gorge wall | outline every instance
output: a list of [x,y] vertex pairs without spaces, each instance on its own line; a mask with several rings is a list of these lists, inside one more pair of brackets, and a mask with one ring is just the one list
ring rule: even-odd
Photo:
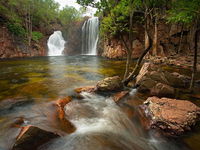
[[45,37],[38,42],[32,42],[30,47],[27,46],[23,40],[18,37],[15,36],[10,33],[5,25],[0,25],[0,58],[5,58],[22,57],[40,56],[45,56],[47,52],[46,49],[46,45],[45,40],[46,42],[46,37]]
[[[189,28],[183,28],[182,25],[178,24],[167,24],[163,21],[160,21],[157,25],[157,30],[155,33],[155,29],[154,25],[150,25],[150,33],[152,38],[153,36],[153,45],[151,50],[148,56],[167,56],[174,55],[177,53],[185,55],[189,54],[193,55],[194,45],[194,31]],[[108,58],[116,58],[121,59],[126,57],[126,51],[125,47],[123,43],[119,38],[120,37],[114,37],[116,38],[108,39],[101,39],[101,43],[100,41],[98,48],[99,46],[100,55],[101,55]],[[144,29],[143,25],[139,24],[134,24],[134,28],[136,32],[134,34],[134,38],[132,50],[133,50],[132,57],[133,58],[138,58],[141,54],[143,51],[145,47],[145,36]],[[198,45],[198,50],[200,53],[200,40],[199,38]],[[125,39],[128,40],[128,38]]]

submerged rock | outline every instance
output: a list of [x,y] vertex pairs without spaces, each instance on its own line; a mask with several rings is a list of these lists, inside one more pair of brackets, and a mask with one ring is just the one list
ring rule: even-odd
[[35,150],[40,146],[44,144],[52,139],[59,137],[60,136],[55,133],[49,132],[34,126],[25,126],[27,127],[23,127],[12,149],[13,150]]
[[113,77],[109,77],[102,80],[98,82],[96,86],[97,90],[97,92],[109,92],[121,90],[123,87],[123,85],[119,76],[115,76]]
[[150,128],[162,130],[164,134],[169,135],[179,135],[186,131],[190,130],[192,126],[193,126],[197,123],[196,122],[200,120],[200,108],[194,104],[189,101],[184,100],[180,100],[165,98],[149,97],[140,108],[142,109],[145,115],[148,119],[148,125],[147,122],[145,126],[147,126]]
[[29,104],[33,102],[35,102],[31,99],[18,98],[14,98],[12,99],[6,99],[0,102],[0,114],[8,113],[15,109],[17,107],[18,107]]

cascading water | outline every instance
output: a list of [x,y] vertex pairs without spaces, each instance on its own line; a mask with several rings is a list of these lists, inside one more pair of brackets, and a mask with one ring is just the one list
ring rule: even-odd
[[82,27],[82,54],[91,55],[96,55],[97,53],[97,45],[99,37],[98,38],[99,30],[99,21],[98,17],[93,17],[91,18],[86,21],[85,22]]
[[67,136],[51,141],[47,144],[43,146],[40,150],[56,150],[54,149],[61,150],[154,150],[151,144],[146,140],[137,136],[136,129],[133,124],[128,118],[120,109],[113,100],[109,98],[107,99],[101,96],[95,95],[88,93],[82,93],[83,99],[81,100],[75,100],[71,102],[65,106],[65,113],[67,118],[74,124],[76,128],[75,132]]
[[64,51],[66,41],[64,39],[62,35],[62,32],[60,31],[54,31],[54,33],[49,37],[47,45],[48,45],[48,51],[49,49],[48,54],[48,56],[58,56],[62,55],[63,49]]

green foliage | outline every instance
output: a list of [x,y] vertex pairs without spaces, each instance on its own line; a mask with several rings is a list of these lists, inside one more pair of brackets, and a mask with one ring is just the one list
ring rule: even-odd
[[36,42],[37,42],[45,36],[40,32],[34,31],[32,33],[32,40]]
[[109,36],[115,36],[119,34],[120,33],[127,33],[129,29],[129,23],[128,25],[129,19],[130,10],[129,1],[125,0],[123,0],[118,3],[111,9],[109,14],[108,16],[103,18],[101,26],[101,34]]
[[69,25],[71,22],[78,20],[81,18],[81,13],[73,7],[65,6],[59,13],[59,20],[60,20],[62,25],[65,26]]
[[54,1],[56,0],[0,0],[0,16],[2,20],[6,21],[9,31],[13,33],[14,35],[19,36],[24,38],[22,39],[28,38],[29,42],[31,38],[33,41],[39,41],[43,36],[43,34],[39,32],[33,32],[32,34],[32,30],[36,30],[45,31],[50,28],[51,24],[60,24],[64,26],[65,28],[69,26],[72,22],[80,19],[81,15],[81,13],[75,9],[76,8],[66,6],[63,10],[59,10],[59,4]]
[[10,32],[17,36],[22,37],[24,37],[26,35],[26,31],[25,30],[20,24],[15,24],[17,23],[14,24],[11,23],[7,24],[7,26]]
[[193,22],[200,14],[200,0],[177,0],[172,3],[172,7],[168,12],[169,15],[167,19],[168,19],[169,22],[180,23],[189,24]]

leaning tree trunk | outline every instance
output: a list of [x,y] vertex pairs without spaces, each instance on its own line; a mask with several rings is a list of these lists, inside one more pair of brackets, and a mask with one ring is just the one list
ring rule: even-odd
[[190,84],[190,90],[192,90],[194,86],[195,79],[195,75],[197,70],[197,57],[198,43],[198,36],[199,30],[196,30],[195,35],[195,39],[194,54],[193,69],[192,76]]
[[137,75],[138,70],[140,67],[140,65],[144,57],[150,50],[152,46],[152,39],[149,34],[148,32],[147,25],[145,25],[145,29],[147,29],[145,31],[147,34],[148,39],[149,43],[148,47],[147,47],[139,58],[134,69],[129,75],[129,76],[122,81],[122,83],[126,86],[127,86],[129,82],[133,80]]

